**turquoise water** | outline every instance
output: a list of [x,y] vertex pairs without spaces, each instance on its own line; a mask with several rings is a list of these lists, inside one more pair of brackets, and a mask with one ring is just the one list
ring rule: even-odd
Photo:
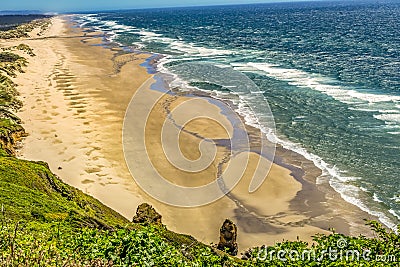
[[[151,52],[165,55],[157,68],[162,72],[173,72],[173,65],[180,62],[197,61],[207,61],[229,66],[248,75],[260,88],[261,94],[241,95],[259,116],[263,115],[261,104],[266,97],[275,117],[277,132],[274,140],[312,160],[324,172],[318,181],[329,183],[344,199],[377,216],[387,225],[391,227],[400,222],[400,188],[399,184],[400,140],[400,22],[400,3],[392,2],[369,3],[317,2],[214,7],[140,10],[79,15],[76,19],[82,26],[92,27],[105,31],[109,40]],[[211,84],[208,89],[221,98],[230,94],[229,90]],[[186,86],[182,78],[185,74],[176,71],[174,85],[182,87]],[[245,114],[248,110],[239,108],[239,112]],[[251,115],[247,122],[251,124]]]

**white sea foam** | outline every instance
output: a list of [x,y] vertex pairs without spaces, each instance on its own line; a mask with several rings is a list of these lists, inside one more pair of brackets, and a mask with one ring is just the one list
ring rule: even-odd
[[137,29],[134,27],[121,24],[116,24],[110,27],[115,31],[119,33],[125,33],[129,32],[132,33],[136,31]]
[[155,42],[167,44],[170,51],[179,52],[187,56],[204,57],[220,56],[227,55],[231,55],[236,52],[230,50],[214,49],[197,46],[192,43],[188,43],[183,41],[179,38],[172,38],[166,37],[161,34],[153,32],[146,30],[139,30],[136,34],[140,35],[141,41],[144,42]]
[[116,21],[103,21],[104,26],[111,27],[111,28],[117,26],[118,25]]
[[122,33],[138,31],[138,29],[134,27],[122,24],[118,24],[118,22],[113,20],[101,20],[97,18],[97,14],[91,14],[87,15],[80,15],[76,21],[81,22],[80,27],[82,27],[86,25],[91,23],[95,23],[96,25],[92,27],[96,30],[97,30],[105,32],[110,36],[112,35],[111,41],[113,41],[118,34]]
[[170,43],[170,49],[185,53],[185,55],[189,56],[204,57],[208,57],[220,55],[231,55],[235,52],[228,50],[223,50],[206,48],[197,46],[193,44],[183,42],[181,41],[175,40]]
[[400,202],[400,195],[396,195],[392,197],[391,200],[394,200],[396,202]]
[[375,109],[360,108],[356,107],[349,107],[349,110],[359,111],[370,112],[379,112],[379,110]]
[[[233,63],[231,64],[234,69],[241,71],[260,71],[270,77],[281,80],[286,81],[290,84],[302,88],[309,88],[326,94],[343,103],[349,104],[350,108],[362,111],[367,111],[376,112],[379,108],[379,112],[385,114],[379,115],[375,115],[376,118],[387,123],[400,123],[400,96],[396,95],[376,94],[358,91],[352,88],[344,88],[341,86],[329,84],[335,81],[322,76],[309,73],[295,69],[283,68],[276,65],[265,63],[253,63]],[[387,103],[387,109],[382,109],[382,104]],[[364,105],[369,105],[371,108],[365,108]],[[373,107],[376,105],[376,109]]]
[[100,21],[99,19],[95,17],[98,14],[89,14],[85,15],[77,15],[74,20],[78,23],[80,28],[81,28],[90,23],[96,23]]
[[360,188],[350,185],[345,185],[341,182],[339,182],[334,179],[330,179],[330,184],[335,190],[336,191],[341,194],[341,197],[346,201],[355,205],[361,209],[362,210],[373,216],[377,217],[382,223],[391,229],[395,230],[397,227],[396,223],[393,222],[387,215],[382,212],[370,209],[360,198],[359,193]]
[[79,17],[90,22],[97,22],[101,21],[96,17],[97,15],[97,14],[89,14],[85,15],[82,15]]
[[113,40],[120,33],[125,33],[127,32],[139,35],[140,39],[142,43],[134,43],[139,47],[146,47],[146,43],[150,42],[154,42],[163,43],[168,45],[168,49],[172,52],[178,52],[186,56],[199,58],[206,57],[222,57],[227,55],[231,55],[236,52],[232,50],[214,49],[197,46],[192,43],[188,43],[183,41],[179,38],[172,38],[166,37],[161,34],[143,29],[139,29],[134,27],[121,24],[119,24],[115,21],[109,20],[102,21],[95,17],[97,14],[91,14],[89,15],[84,15],[79,17],[85,21],[84,23],[89,23],[94,22],[102,24],[96,27],[97,29],[108,32],[113,32]]
[[376,194],[375,192],[373,195],[373,200],[380,203],[382,203],[384,202],[380,199],[379,198]]
[[330,80],[327,78],[295,69],[282,68],[276,65],[264,63],[247,63],[247,65],[257,70],[260,70],[271,76],[282,80],[289,81],[293,84],[299,86],[311,88],[329,95],[340,101],[354,103],[354,100],[358,101],[360,100],[371,103],[386,102],[400,102],[400,96],[391,95],[375,94],[360,92],[353,89],[344,89],[340,86],[327,84]]
[[393,215],[399,219],[400,219],[400,215],[395,211],[391,209],[388,211]]
[[400,113],[386,113],[385,111],[385,114],[374,115],[374,117],[380,120],[382,120],[389,124],[400,124]]
[[163,35],[159,34],[153,32],[142,30],[141,30],[138,32],[136,33],[144,37],[145,38],[152,38],[161,36]]

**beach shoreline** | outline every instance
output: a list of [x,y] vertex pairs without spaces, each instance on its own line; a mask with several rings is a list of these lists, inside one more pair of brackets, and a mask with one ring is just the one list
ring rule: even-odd
[[[40,37],[10,42],[25,42],[34,49],[38,57],[32,58],[27,71],[16,79],[24,106],[19,114],[29,135],[18,155],[25,159],[47,161],[53,171],[66,182],[97,198],[102,202],[128,218],[132,218],[137,206],[143,202],[149,202],[162,214],[164,224],[173,231],[187,233],[206,243],[217,242],[219,228],[225,218],[232,218],[237,224],[240,250],[259,245],[270,245],[283,239],[311,241],[315,233],[328,233],[329,228],[335,228],[337,232],[354,235],[365,232],[360,218],[372,218],[362,211],[354,211],[354,207],[340,198],[339,194],[325,186],[316,184],[319,169],[299,154],[278,146],[275,160],[269,178],[259,190],[250,196],[247,191],[250,174],[246,175],[231,193],[214,203],[198,208],[178,208],[163,204],[146,195],[135,183],[126,165],[121,140],[126,109],[132,96],[145,82],[154,77],[144,65],[153,54],[134,52],[124,52],[122,48],[104,45],[102,34],[74,27],[67,17],[54,17],[52,26],[46,34],[46,38]],[[162,101],[152,112],[146,133],[152,142],[147,146],[156,166],[177,184],[187,184],[187,180],[179,178],[179,171],[173,168],[160,155],[160,128],[167,115]],[[187,145],[186,155],[195,159],[198,155],[199,137],[184,132],[182,142]],[[206,172],[196,177],[196,182],[204,183],[216,174],[216,164],[227,151],[221,148],[216,161]],[[201,97],[190,95],[171,96],[165,99],[173,108],[186,100]],[[188,125],[190,131],[211,138],[202,121],[197,121],[197,125]],[[197,105],[197,110],[212,109],[223,118],[219,108],[203,98]],[[156,97],[163,94],[148,87],[145,94]],[[212,132],[220,138],[226,137],[223,129]],[[138,106],[134,116],[144,116]],[[252,162],[256,162],[259,155],[251,153]],[[338,219],[334,205],[344,217]]]

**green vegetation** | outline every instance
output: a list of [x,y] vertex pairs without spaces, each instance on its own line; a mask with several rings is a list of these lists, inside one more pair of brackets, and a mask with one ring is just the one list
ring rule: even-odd
[[0,231],[0,266],[399,266],[396,260],[400,257],[399,240],[398,235],[388,232],[378,224],[371,222],[375,231],[379,233],[379,237],[372,239],[361,237],[348,237],[337,234],[315,236],[315,245],[311,246],[302,241],[277,243],[274,247],[263,248],[256,248],[246,253],[249,260],[239,260],[198,242],[191,237],[170,232],[163,226],[150,225],[128,224],[124,227],[115,227],[109,230],[102,230],[95,227],[75,227],[60,218],[58,223],[48,223],[41,220],[32,221],[8,222],[4,219]]
[[16,54],[8,52],[4,52],[0,53],[0,71],[2,71],[7,75],[11,77],[16,77],[16,73],[19,72],[24,72],[23,69],[27,64],[27,63],[26,59]]
[[399,266],[400,252],[400,240],[399,235],[382,227],[382,225],[373,221],[368,221],[367,224],[370,225],[372,230],[377,236],[376,238],[367,238],[363,236],[355,237],[351,237],[333,233],[330,235],[325,235],[319,234],[314,237],[314,244],[311,246],[305,242],[298,241],[296,242],[287,242],[279,243],[272,247],[264,248],[256,248],[251,251],[254,262],[254,266]]
[[0,201],[3,210],[7,218],[16,221],[65,222],[77,227],[83,227],[87,226],[102,229],[107,229],[113,226],[126,224],[128,221],[112,210],[103,206],[100,202],[76,189],[65,184],[60,179],[50,172],[46,163],[23,161],[11,156],[0,157]]
[[141,223],[132,223],[97,200],[64,183],[50,171],[46,163],[21,160],[13,156],[15,144],[24,133],[19,119],[14,114],[21,106],[14,84],[10,78],[21,72],[28,61],[12,51],[23,51],[33,57],[33,51],[25,45],[4,49],[0,56],[0,233],[0,266],[398,266],[400,258],[400,238],[398,234],[388,231],[376,222],[368,222],[376,236],[375,238],[357,237],[349,237],[333,233],[329,235],[316,235],[312,245],[300,241],[279,243],[272,247],[262,247],[251,249],[245,253],[246,260],[240,260],[197,241],[193,237],[172,232],[161,224]]
[[15,50],[20,50],[32,56],[34,55],[32,51],[28,46],[22,44],[17,46],[8,48],[2,50],[7,52],[0,52],[0,149],[0,155],[7,154],[14,154],[14,148],[18,140],[25,134],[23,128],[20,124],[20,120],[14,113],[20,109],[23,103],[17,98],[18,94],[16,86],[11,79],[11,77],[16,77],[18,72],[23,72],[23,68],[27,65],[27,60],[22,56],[9,52]]
[[35,56],[32,49],[27,45],[25,44],[19,44],[18,46],[14,46],[2,48],[1,50],[4,51],[13,51],[17,50],[25,52],[27,54],[32,57]]
[[[0,246],[6,248],[0,257],[8,266],[18,266],[23,263],[27,266],[116,266],[222,266],[223,261],[234,262],[227,257],[219,257],[211,248],[199,243],[193,244],[192,238],[183,236],[181,238],[192,242],[187,246],[176,246],[165,236],[170,234],[164,227],[146,226],[138,225],[134,228],[123,228],[110,231],[101,231],[95,228],[73,229],[64,225],[40,225],[42,231],[37,231],[38,227],[16,224],[9,227],[3,227],[0,233]],[[212,264],[214,265],[203,265],[203,263]]]

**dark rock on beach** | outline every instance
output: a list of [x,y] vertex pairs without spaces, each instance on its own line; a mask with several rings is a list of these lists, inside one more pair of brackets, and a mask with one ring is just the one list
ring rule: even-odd
[[136,215],[133,218],[133,223],[139,223],[148,225],[149,224],[161,224],[161,221],[162,217],[151,205],[147,203],[142,203],[144,204],[139,205],[136,211]]
[[224,251],[233,256],[236,256],[238,252],[238,246],[236,241],[237,237],[237,228],[235,224],[230,220],[228,219],[227,218],[220,229],[220,239],[219,243],[217,247],[219,250]]

